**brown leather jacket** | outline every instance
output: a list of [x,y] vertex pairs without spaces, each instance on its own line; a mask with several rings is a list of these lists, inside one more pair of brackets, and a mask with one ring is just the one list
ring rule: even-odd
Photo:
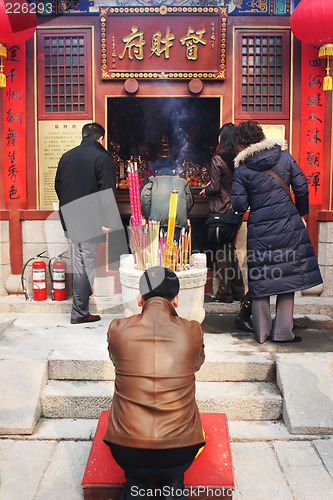
[[116,369],[115,389],[104,441],[135,448],[164,449],[190,446],[204,442],[199,412],[195,400],[195,372],[199,370],[204,360],[203,332],[198,321],[189,321],[179,317],[171,303],[166,298],[154,297],[144,303],[142,313],[128,318],[112,320],[107,334],[110,357]]
[[230,194],[234,171],[233,164],[233,160],[235,156],[235,152],[233,148],[225,148],[213,155],[211,162],[210,178],[211,184],[206,187],[205,190],[206,196],[209,197],[209,209],[211,213],[228,213],[234,211],[230,202]]

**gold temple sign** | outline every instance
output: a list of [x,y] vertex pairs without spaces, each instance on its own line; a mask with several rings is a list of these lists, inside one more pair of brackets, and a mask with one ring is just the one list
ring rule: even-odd
[[[125,47],[122,54],[119,57],[119,59],[124,59],[126,51],[128,51],[127,55],[130,60],[132,60],[133,56],[138,60],[143,60],[143,47],[146,43],[143,37],[143,32],[139,32],[139,28],[135,26],[131,28],[131,33],[123,38],[123,42],[125,43]],[[133,53],[131,52],[133,48]]]
[[149,57],[155,55],[160,57],[164,51],[165,59],[169,59],[170,55],[170,49],[173,45],[173,41],[176,37],[170,32],[170,28],[168,25],[166,29],[166,34],[163,39],[161,32],[156,32],[158,33],[153,34],[152,40],[151,53]]
[[186,56],[188,60],[197,60],[198,56],[198,48],[197,44],[200,43],[206,45],[207,42],[202,38],[205,32],[204,28],[195,32],[190,26],[187,31],[187,35],[180,40],[181,44],[186,46]]
[[212,80],[225,80],[225,74],[227,14],[227,7],[162,7],[129,8],[111,7],[100,8],[101,52],[101,74],[102,80],[135,78],[140,79],[186,79],[198,78]]

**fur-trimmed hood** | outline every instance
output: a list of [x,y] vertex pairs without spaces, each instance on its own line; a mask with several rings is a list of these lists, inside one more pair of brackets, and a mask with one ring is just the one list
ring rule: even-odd
[[266,139],[262,141],[251,145],[242,151],[235,157],[234,162],[235,168],[239,167],[240,164],[245,163],[250,168],[257,170],[266,170],[270,168],[277,163],[281,154],[281,149],[284,145],[283,141],[274,140]]

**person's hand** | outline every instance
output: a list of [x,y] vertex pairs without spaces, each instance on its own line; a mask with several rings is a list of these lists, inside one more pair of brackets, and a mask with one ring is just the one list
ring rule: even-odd
[[108,228],[104,226],[102,226],[102,231],[106,234],[110,232],[111,230],[111,228]]
[[204,197],[206,197],[206,193],[205,190],[211,183],[211,181],[209,181],[207,185],[199,192],[199,196],[200,195]]

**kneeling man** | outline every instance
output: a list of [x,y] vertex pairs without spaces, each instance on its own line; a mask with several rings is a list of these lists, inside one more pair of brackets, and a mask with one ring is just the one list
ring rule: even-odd
[[175,308],[178,304],[179,282],[177,276],[171,270],[161,267],[153,267],[144,272],[140,279],[138,300],[138,304],[142,309],[142,313],[128,318],[112,320],[107,334],[109,354],[116,370],[115,389],[109,417],[108,425],[104,440],[109,446],[115,460],[124,471],[127,481],[122,492],[121,500],[144,497],[147,491],[149,478],[156,478],[165,498],[183,498],[184,482],[184,472],[189,468],[204,440],[199,412],[195,400],[195,372],[199,370],[204,360],[203,332],[198,322],[185,320],[177,315]]

